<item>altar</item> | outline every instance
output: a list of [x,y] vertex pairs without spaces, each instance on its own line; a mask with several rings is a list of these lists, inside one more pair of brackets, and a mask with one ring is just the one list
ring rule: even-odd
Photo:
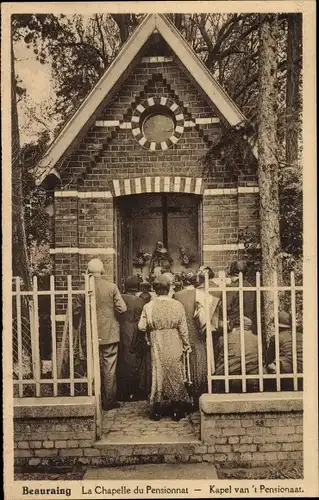
[[[152,256],[159,241],[166,250],[170,261],[171,272],[176,273],[186,269],[197,268],[201,265],[201,256],[199,248],[200,216],[200,209],[201,197],[190,194],[162,193],[134,195],[117,198],[116,210],[117,220],[117,231],[118,281],[121,285],[126,277],[133,274],[141,273],[145,277],[149,275],[152,270]],[[143,254],[145,258],[143,263]]]

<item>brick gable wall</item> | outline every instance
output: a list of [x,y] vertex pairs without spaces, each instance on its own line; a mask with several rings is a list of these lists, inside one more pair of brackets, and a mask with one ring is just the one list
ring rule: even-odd
[[[117,120],[122,125],[104,126],[93,125],[78,147],[69,157],[66,168],[61,172],[61,189],[82,192],[113,191],[113,179],[143,179],[147,176],[164,178],[169,175],[171,185],[176,177],[196,179],[201,177],[203,185],[202,228],[203,257],[206,264],[213,265],[216,270],[225,268],[238,253],[237,249],[218,249],[217,245],[238,245],[238,230],[247,227],[258,232],[258,195],[254,193],[245,194],[236,192],[219,196],[205,194],[206,189],[236,189],[240,186],[257,186],[256,171],[254,164],[239,165],[235,172],[225,167],[221,158],[214,158],[209,169],[204,166],[204,157],[212,143],[218,140],[224,129],[223,123],[197,124],[191,128],[186,123],[201,118],[219,117],[215,108],[208,104],[177,61],[171,57],[172,61],[158,62],[146,62],[142,59],[119,89],[111,101],[99,115],[98,121]],[[102,248],[101,255],[96,255],[104,261],[110,278],[115,279],[116,230],[114,222],[113,198],[103,200],[92,197],[86,199],[71,197],[55,197],[55,274],[84,273],[87,261],[93,256],[75,254],[62,257],[58,253],[58,248]],[[133,136],[131,128],[122,128],[124,123],[130,123],[133,109],[148,97],[170,97],[182,109],[186,124],[181,139],[167,151],[150,151],[142,147]]]

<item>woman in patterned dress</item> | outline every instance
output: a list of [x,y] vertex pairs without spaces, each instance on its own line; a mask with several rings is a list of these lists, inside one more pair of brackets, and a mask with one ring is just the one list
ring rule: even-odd
[[161,404],[167,400],[172,404],[172,419],[178,421],[183,415],[183,406],[189,405],[190,401],[184,382],[183,369],[183,351],[191,351],[184,307],[178,302],[168,296],[171,282],[163,275],[155,280],[154,287],[157,297],[144,306],[138,326],[139,330],[146,332],[151,345],[152,367],[152,384],[150,402],[152,406],[151,419],[159,420],[161,416]]

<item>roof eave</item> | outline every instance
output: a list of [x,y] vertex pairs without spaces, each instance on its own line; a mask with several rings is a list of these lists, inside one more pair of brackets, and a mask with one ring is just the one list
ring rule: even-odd
[[[36,181],[37,186],[41,184],[50,171],[62,157],[66,150],[73,142],[86,124],[90,117],[102,102],[124,72],[129,62],[131,62],[138,53],[155,28],[155,16],[149,13],[143,20],[123,46],[117,56],[105,72],[99,81],[85,99],[79,108],[65,125],[44,156],[35,167],[34,172],[42,171],[39,177]],[[135,39],[138,43],[132,43]]]
[[[157,14],[155,22],[157,29],[182,63],[189,72],[196,80],[212,103],[216,106],[227,122],[232,126],[247,122],[246,118],[229,96],[212,76],[209,71],[190,46],[184,39],[175,26],[168,20],[166,16],[162,14]],[[177,39],[182,43],[176,44]]]

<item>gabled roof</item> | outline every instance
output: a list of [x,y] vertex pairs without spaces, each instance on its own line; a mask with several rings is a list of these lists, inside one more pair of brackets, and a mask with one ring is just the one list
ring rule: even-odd
[[106,98],[111,92],[118,80],[126,74],[128,68],[154,31],[158,32],[166,42],[221,115],[230,126],[236,126],[246,121],[244,116],[232,100],[213,77],[208,70],[176,28],[164,14],[148,14],[142,21],[127,41],[122,47],[117,56],[85,99],[81,105],[66,124],[53,142],[44,156],[36,166],[33,173],[38,177],[36,182],[39,186],[46,176],[53,172],[56,165],[66,154],[83,129],[89,126],[92,118]]

